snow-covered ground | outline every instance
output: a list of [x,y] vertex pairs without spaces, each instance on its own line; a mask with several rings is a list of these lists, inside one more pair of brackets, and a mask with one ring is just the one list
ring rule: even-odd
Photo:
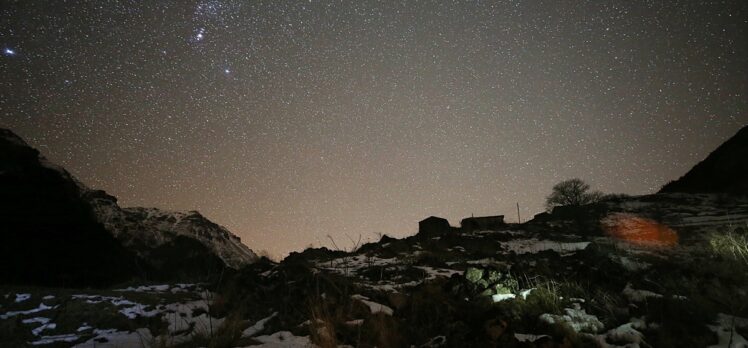
[[[63,342],[82,348],[95,347],[147,347],[153,342],[164,342],[174,344],[189,341],[197,334],[205,335],[221,326],[225,319],[210,317],[208,313],[213,294],[194,284],[164,284],[135,286],[111,291],[117,295],[105,294],[75,293],[60,295],[33,295],[28,293],[6,294],[6,298],[14,297],[13,306],[25,306],[25,309],[6,310],[0,305],[0,320],[14,320],[18,317],[30,335],[27,344],[37,346]],[[80,322],[67,332],[60,331],[60,324],[54,321],[59,315],[57,310],[70,311],[70,307],[85,310],[106,310],[105,315],[114,318],[120,316],[120,320],[109,320],[113,322],[125,322],[130,321],[135,325],[142,318],[160,318],[166,325],[166,331],[155,337],[148,327],[121,329],[109,327],[96,327],[94,323]],[[135,299],[145,296],[159,302],[156,304],[144,304]],[[65,322],[68,327],[75,323]],[[172,302],[168,301],[173,296]]]
[[312,343],[308,336],[296,336],[288,331],[281,331],[270,335],[266,335],[255,337],[255,340],[261,342],[261,344],[248,346],[246,347],[265,348],[300,348],[307,347],[311,348],[313,347],[318,347]]
[[508,252],[513,252],[518,254],[537,253],[543,251],[550,250],[555,251],[562,255],[566,255],[571,254],[577,251],[583,250],[591,243],[586,241],[578,242],[561,242],[549,240],[541,240],[534,238],[528,239],[518,239],[501,243],[502,248]]

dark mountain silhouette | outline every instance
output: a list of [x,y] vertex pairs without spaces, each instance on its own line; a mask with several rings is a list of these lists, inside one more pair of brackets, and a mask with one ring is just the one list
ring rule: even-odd
[[153,280],[191,280],[219,276],[226,267],[236,269],[257,260],[257,256],[232,233],[196,212],[172,212],[154,208],[120,208],[116,198],[101,191],[88,188],[63,168],[50,162],[10,130],[0,128],[0,283],[64,286],[104,286],[129,279],[135,276]]
[[63,169],[52,165],[34,149],[30,147],[20,138],[8,130],[0,129],[0,282],[14,284],[24,283],[28,284],[74,286],[101,286],[128,279],[136,273],[136,257],[122,246],[96,219],[90,205],[80,198],[80,188],[68,173]]
[[663,193],[674,192],[697,193],[723,193],[748,195],[748,126],[745,126],[735,135],[717,148],[705,159],[696,165],[680,179],[668,183],[659,191]]

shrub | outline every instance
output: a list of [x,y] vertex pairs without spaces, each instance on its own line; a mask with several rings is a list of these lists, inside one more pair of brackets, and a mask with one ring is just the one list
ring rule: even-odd
[[727,232],[725,233],[715,233],[710,236],[709,243],[713,252],[720,256],[742,262],[743,264],[748,265],[748,236],[731,232]]

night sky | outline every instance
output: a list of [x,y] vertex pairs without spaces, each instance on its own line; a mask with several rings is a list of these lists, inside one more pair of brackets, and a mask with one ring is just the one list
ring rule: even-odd
[[403,1],[103,1],[3,1],[0,5],[0,127],[10,128],[91,187],[103,189],[118,197],[122,206],[153,206],[173,210],[196,210],[240,236],[253,249],[280,255],[312,245],[332,246],[328,234],[342,247],[354,240],[374,241],[379,233],[400,237],[416,232],[418,220],[431,215],[447,217],[455,226],[464,216],[506,214],[509,221],[516,221],[516,202],[520,203],[523,220],[542,210],[544,198],[556,181],[578,176],[604,192],[647,194],[681,175],[748,122],[748,1]]

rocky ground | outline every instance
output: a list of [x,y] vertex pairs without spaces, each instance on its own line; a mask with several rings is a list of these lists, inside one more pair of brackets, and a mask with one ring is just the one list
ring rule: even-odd
[[143,346],[148,347],[342,346],[365,347],[574,347],[748,347],[748,262],[747,258],[748,199],[714,195],[659,194],[650,196],[613,198],[592,206],[540,215],[531,222],[487,231],[456,231],[448,233],[422,233],[402,240],[384,236],[380,241],[359,246],[354,252],[314,248],[290,255],[279,264],[264,259],[215,283],[200,285],[178,284],[122,287],[105,291],[45,289],[1,289],[0,294],[0,339],[19,345],[99,347]]

